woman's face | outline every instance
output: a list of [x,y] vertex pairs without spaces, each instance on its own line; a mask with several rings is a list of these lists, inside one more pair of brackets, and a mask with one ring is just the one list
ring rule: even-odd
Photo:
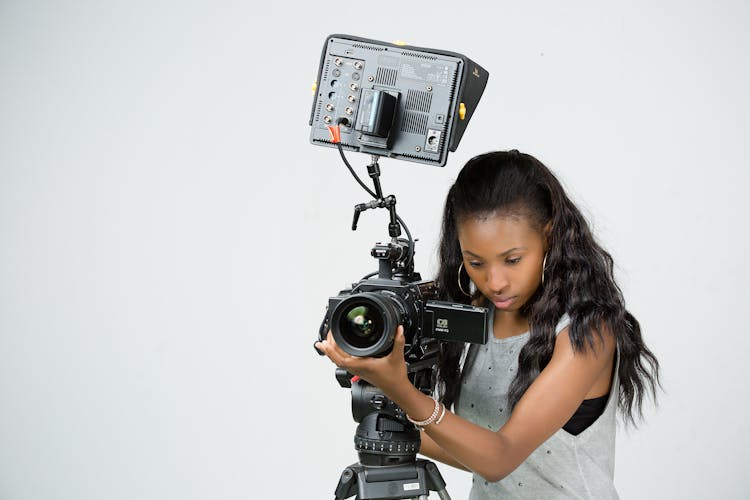
[[469,276],[482,294],[495,304],[497,309],[508,311],[517,311],[529,300],[541,283],[542,266],[546,248],[546,242],[544,236],[530,225],[527,218],[523,216],[502,216],[492,215],[485,218],[469,218],[458,224],[458,235],[465,268]]

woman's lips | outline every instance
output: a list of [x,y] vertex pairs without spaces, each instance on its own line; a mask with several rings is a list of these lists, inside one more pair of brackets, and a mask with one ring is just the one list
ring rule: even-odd
[[516,298],[514,295],[513,297],[503,298],[505,297],[493,298],[492,301],[497,309],[504,309],[508,308],[515,300]]

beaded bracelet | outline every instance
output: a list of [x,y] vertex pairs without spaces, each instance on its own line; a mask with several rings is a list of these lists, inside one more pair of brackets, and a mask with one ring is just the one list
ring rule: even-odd
[[440,415],[436,421],[435,420],[435,425],[436,425],[440,424],[444,417],[446,413],[446,407],[441,402],[442,410],[442,411]]
[[[426,420],[421,421],[417,421],[406,415],[407,419],[412,423],[419,429],[421,430],[428,425],[434,423],[439,423],[444,416],[445,412],[445,406],[436,399],[434,399],[435,405],[433,412]],[[437,417],[442,407],[442,413],[439,418]]]

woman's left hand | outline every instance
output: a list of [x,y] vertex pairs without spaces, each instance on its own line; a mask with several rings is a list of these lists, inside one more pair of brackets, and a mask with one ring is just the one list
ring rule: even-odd
[[404,357],[404,351],[405,339],[402,326],[398,325],[392,350],[387,356],[377,358],[352,356],[340,348],[336,343],[330,330],[325,341],[315,343],[315,347],[326,355],[339,367],[345,369],[350,373],[363,379],[375,386],[387,395],[402,387],[404,383],[408,383],[406,363]]

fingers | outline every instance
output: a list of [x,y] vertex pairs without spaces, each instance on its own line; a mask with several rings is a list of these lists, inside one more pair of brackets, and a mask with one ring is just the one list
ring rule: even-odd
[[395,343],[400,343],[402,347],[405,343],[405,338],[403,325],[399,325],[397,328],[395,339]]
[[319,341],[314,344],[319,350],[328,354],[331,348],[335,346],[337,347],[331,331],[329,330],[325,340]]
[[329,331],[325,340],[316,343],[315,346],[328,357],[333,363],[342,368],[346,368],[351,364],[350,361],[352,357],[343,351],[336,343],[331,331]]
[[[339,367],[348,369],[357,368],[366,368],[375,360],[371,358],[353,356],[341,349],[337,344],[330,329],[325,340],[315,343],[315,347],[325,354],[328,357]],[[403,358],[405,342],[404,326],[400,324],[397,328],[392,351],[389,356],[399,356]]]

